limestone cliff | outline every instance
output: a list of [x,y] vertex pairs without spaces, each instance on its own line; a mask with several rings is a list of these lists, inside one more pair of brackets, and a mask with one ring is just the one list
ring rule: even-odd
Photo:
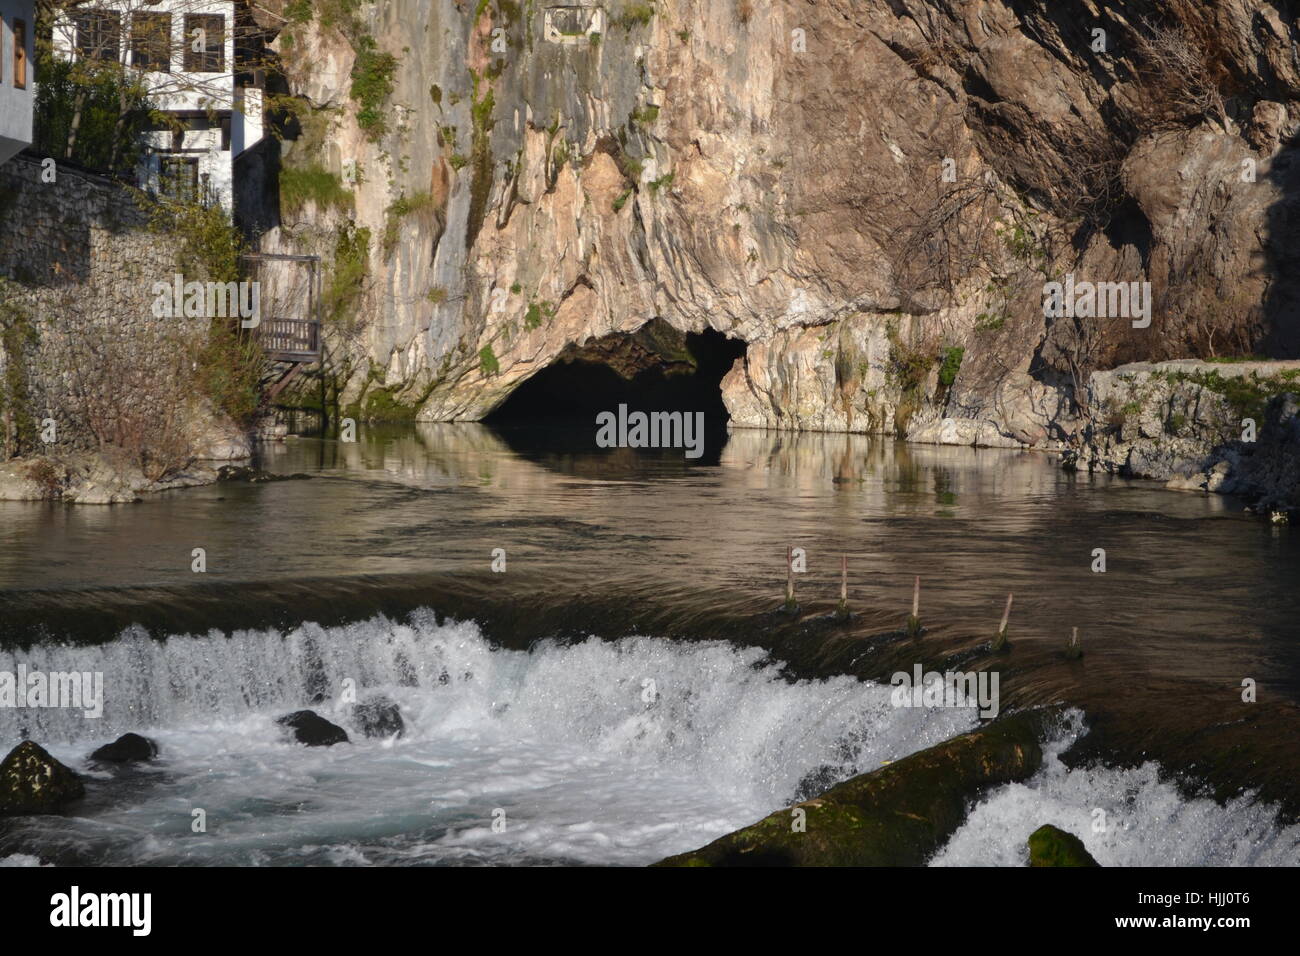
[[[393,0],[356,6],[344,0],[299,0],[258,14],[275,36],[294,112],[283,151],[279,226],[261,239],[264,250],[319,250],[328,264],[329,372],[341,405],[406,408],[422,420],[477,420],[566,351],[640,329],[656,317],[679,331],[715,330],[748,345],[721,385],[734,425],[898,433],[921,441],[1046,445],[1075,442],[1088,416],[1088,377],[1130,361],[1256,354],[1297,356],[1293,137],[1300,119],[1294,22],[1286,4],[1261,0],[879,0],[823,0],[567,0]],[[1043,284],[1069,274],[1084,282],[1150,282],[1150,326],[1120,314],[1106,318],[1044,318]]]

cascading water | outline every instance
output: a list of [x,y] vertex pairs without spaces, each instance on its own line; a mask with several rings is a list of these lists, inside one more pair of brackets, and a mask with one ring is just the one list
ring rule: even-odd
[[1101,866],[1294,866],[1300,863],[1300,825],[1282,826],[1274,809],[1243,794],[1223,806],[1208,798],[1186,799],[1174,784],[1161,778],[1157,764],[1149,762],[1132,769],[1097,767],[1069,770],[1059,758],[1083,731],[1081,712],[1071,711],[1065,727],[1044,746],[1044,768],[1028,781],[997,788],[978,804],[931,865],[942,866],[1024,866],[1028,859],[1026,839],[1039,825],[1052,824],[1078,836]]
[[[977,724],[974,708],[896,709],[888,688],[848,677],[792,682],[757,649],[639,637],[614,642],[542,643],[528,652],[494,648],[472,623],[440,623],[425,610],[400,622],[378,617],[345,626],[174,636],[160,642],[134,630],[100,646],[36,645],[28,651],[0,651],[0,672],[98,672],[103,674],[103,716],[89,719],[80,708],[0,708],[0,741],[6,748],[29,736],[90,779],[87,798],[69,816],[27,817],[0,834],[0,863],[317,864],[645,863],[698,846],[836,782],[946,739]],[[1084,730],[1075,710],[1046,746],[1046,766],[1034,779],[990,792],[933,862],[937,865],[1023,865],[1027,835],[1044,822],[1078,833],[1103,865],[1293,865],[1300,860],[1300,826],[1281,826],[1272,808],[1241,798],[1223,807],[1208,799],[1186,800],[1149,764],[1133,770],[1067,770],[1058,757]],[[365,739],[352,724],[343,691],[353,686],[359,699],[382,693],[400,704],[407,730],[399,739]],[[305,705],[349,729],[352,743],[316,750],[284,741],[273,719]],[[126,770],[107,770],[87,761],[90,750],[126,731],[146,732],[161,745],[160,762]],[[1094,810],[1104,809],[1108,830],[1093,833]]]
[[[791,801],[811,773],[822,787],[938,742],[976,724],[973,709],[914,710],[891,707],[889,688],[848,678],[791,682],[756,649],[645,638],[541,645],[528,652],[492,648],[472,623],[440,623],[423,611],[400,623],[379,617],[350,626],[173,637],[161,642],[132,631],[101,647],[36,646],[27,652],[0,652],[0,670],[103,672],[105,712],[95,720],[74,709],[0,709],[0,738],[11,745],[24,735],[36,739],[67,764],[92,775],[88,798],[75,816],[30,818],[0,840],[0,855],[36,854],[56,862],[203,863],[425,863],[534,862],[644,863],[706,843]],[[399,740],[367,740],[356,732],[339,697],[348,685],[362,698],[382,692],[400,704],[408,729]],[[162,761],[143,769],[107,773],[84,759],[92,748],[125,731],[146,732],[161,744]],[[305,705],[349,729],[353,743],[314,750],[284,742],[272,720]],[[193,832],[194,810],[203,810],[206,832]]]

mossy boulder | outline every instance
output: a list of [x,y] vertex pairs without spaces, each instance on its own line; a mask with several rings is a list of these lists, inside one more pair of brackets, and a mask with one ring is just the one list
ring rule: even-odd
[[84,786],[76,774],[54,758],[40,746],[28,739],[19,744],[0,764],[0,816],[11,816],[54,813],[65,803],[84,796]]
[[1041,741],[1044,713],[1034,711],[1005,716],[978,730],[969,732],[833,787],[820,796],[776,812],[755,824],[723,837],[700,849],[665,859],[655,866],[917,866],[925,864],[963,822],[970,802],[988,787],[1024,780],[1037,771],[1042,763]]
[[1030,857],[1029,863],[1030,867],[1095,867],[1099,866],[1095,859],[1090,855],[1082,841],[1074,835],[1051,825],[1043,825],[1032,833],[1028,839],[1028,845]]

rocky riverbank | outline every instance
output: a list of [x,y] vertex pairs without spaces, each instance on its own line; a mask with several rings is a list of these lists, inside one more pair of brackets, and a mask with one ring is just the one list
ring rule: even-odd
[[81,504],[114,504],[136,502],[145,494],[215,483],[219,473],[215,463],[195,463],[162,479],[152,481],[138,468],[116,465],[103,456],[85,453],[62,458],[39,456],[0,463],[0,500],[21,501],[57,500]]
[[225,462],[213,459],[198,459],[157,479],[150,478],[137,466],[123,464],[103,455],[84,452],[61,457],[43,456],[0,462],[0,501],[33,501],[54,500],[78,504],[116,504],[138,502],[145,495],[166,491],[232,481],[259,482],[309,478],[305,474],[277,475],[253,466],[251,454]]
[[1249,501],[1254,509],[1282,520],[1300,505],[1300,362],[1209,363],[1184,360],[1152,364],[1138,363],[1094,374],[1089,382],[1087,413],[1064,460],[1067,466],[1130,477],[1162,480],[1171,489],[1237,495]]

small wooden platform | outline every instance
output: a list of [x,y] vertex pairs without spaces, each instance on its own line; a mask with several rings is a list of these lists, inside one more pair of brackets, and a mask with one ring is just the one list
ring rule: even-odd
[[270,362],[290,365],[272,396],[297,372],[299,366],[319,362],[322,358],[321,315],[322,282],[320,256],[278,253],[246,253],[240,256],[249,279],[263,280],[262,270],[269,265],[278,265],[280,274],[272,277],[273,283],[262,283],[261,289],[273,289],[272,301],[262,300],[263,318],[253,333]]
[[276,317],[262,320],[255,333],[268,358],[273,361],[292,363],[311,363],[319,361],[322,353],[319,320],[313,319]]

